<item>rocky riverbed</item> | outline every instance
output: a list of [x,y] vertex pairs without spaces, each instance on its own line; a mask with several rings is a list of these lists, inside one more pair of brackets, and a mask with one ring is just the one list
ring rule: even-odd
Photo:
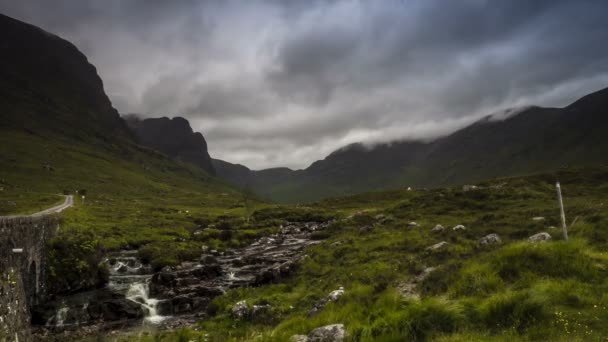
[[38,306],[33,311],[33,321],[40,335],[64,334],[68,331],[81,333],[93,330],[124,329],[141,326],[150,326],[156,329],[168,329],[191,323],[204,318],[207,306],[214,297],[222,295],[229,288],[253,286],[280,281],[293,272],[306,247],[319,242],[311,239],[312,232],[327,228],[330,222],[308,222],[304,223],[285,223],[278,234],[261,238],[245,248],[219,251],[204,248],[198,261],[186,262],[176,267],[167,267],[155,273],[138,259],[136,251],[120,251],[108,255],[106,261],[110,272],[109,283],[105,288],[64,297]]

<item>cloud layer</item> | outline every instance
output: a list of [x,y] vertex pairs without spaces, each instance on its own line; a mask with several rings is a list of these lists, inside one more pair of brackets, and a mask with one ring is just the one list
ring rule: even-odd
[[256,168],[279,166],[301,168],[343,146],[356,141],[375,142],[406,138],[427,139],[448,133],[484,115],[510,107],[529,105],[562,106],[589,92],[608,86],[608,1],[579,1],[397,0],[375,1],[262,1],[60,0],[51,2],[42,0],[0,0],[0,12],[37,25],[73,41],[98,68],[113,104],[123,113],[139,113],[145,116],[185,116],[207,139],[212,156]]

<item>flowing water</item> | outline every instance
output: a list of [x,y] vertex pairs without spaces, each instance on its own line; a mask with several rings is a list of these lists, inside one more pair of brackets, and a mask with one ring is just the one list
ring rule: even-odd
[[110,274],[108,288],[115,292],[121,293],[128,299],[141,305],[146,315],[143,323],[158,324],[168,318],[168,316],[160,316],[157,312],[158,299],[150,298],[150,288],[149,284],[152,277],[153,273],[149,266],[143,265],[139,259],[135,256],[138,251],[120,251],[109,255],[106,261],[109,265]]
[[78,329],[82,326],[97,326],[101,329],[130,329],[136,327],[140,329],[170,329],[186,324],[190,324],[204,318],[207,306],[214,297],[221,295],[230,288],[256,286],[267,283],[279,281],[291,273],[297,260],[302,256],[306,247],[319,242],[311,239],[311,234],[318,229],[325,229],[331,222],[309,223],[293,223],[281,228],[278,234],[261,238],[244,248],[227,250],[223,252],[212,250],[204,250],[199,261],[185,262],[173,269],[165,270],[155,274],[150,266],[142,263],[134,249],[110,253],[105,260],[109,270],[109,282],[105,288],[71,295],[49,304],[49,308],[40,312],[42,323],[37,323],[52,329],[62,330],[66,328]]

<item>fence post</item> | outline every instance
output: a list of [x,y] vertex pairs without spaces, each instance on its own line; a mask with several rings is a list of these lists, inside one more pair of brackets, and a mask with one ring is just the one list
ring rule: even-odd
[[568,235],[566,221],[564,208],[562,196],[561,191],[561,187],[559,182],[557,182],[556,185],[558,200],[560,207],[560,213],[563,231],[564,240],[568,242]]

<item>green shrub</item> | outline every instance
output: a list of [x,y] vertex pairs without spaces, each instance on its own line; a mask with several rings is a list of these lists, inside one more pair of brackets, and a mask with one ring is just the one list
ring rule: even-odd
[[599,272],[592,258],[584,252],[589,248],[587,244],[580,240],[572,240],[568,242],[557,242],[534,244],[523,242],[510,245],[502,248],[492,255],[491,263],[491,267],[497,271],[501,278],[508,281],[514,281],[521,277],[523,273],[530,272],[539,276],[544,276],[564,278],[575,277],[579,279],[589,281],[598,278]]
[[521,333],[527,328],[533,325],[547,320],[549,316],[547,305],[538,298],[534,298],[526,292],[506,292],[497,294],[491,297],[482,304],[480,308],[480,317],[487,328],[493,331],[497,331],[510,328],[514,328]]
[[490,266],[486,264],[480,264],[473,262],[464,267],[458,274],[458,279],[451,283],[449,287],[449,293],[451,297],[468,296],[485,296],[504,288],[504,284],[502,280]]
[[54,294],[63,293],[68,293],[85,290],[101,286],[107,283],[109,273],[106,266],[102,262],[103,256],[103,252],[99,241],[93,233],[86,231],[73,230],[65,227],[58,235],[50,240],[48,244],[48,269],[46,283],[50,293]]
[[426,301],[411,304],[402,312],[393,314],[387,317],[383,317],[376,320],[372,323],[371,334],[373,338],[368,340],[393,341],[423,341],[428,340],[431,336],[440,334],[451,333],[455,331],[461,326],[464,321],[464,317],[459,306],[444,301],[432,300],[424,300]]

